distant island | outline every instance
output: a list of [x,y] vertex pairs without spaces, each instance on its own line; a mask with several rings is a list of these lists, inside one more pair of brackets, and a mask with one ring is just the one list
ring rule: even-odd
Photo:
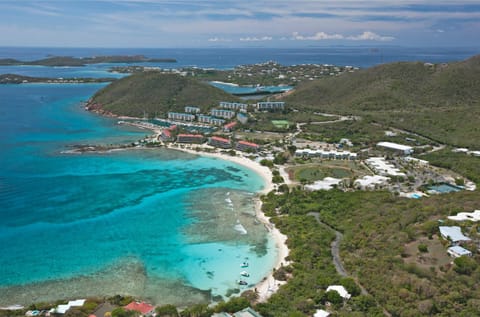
[[104,56],[82,57],[81,58],[68,56],[54,56],[43,59],[31,61],[22,61],[10,58],[0,59],[0,66],[14,66],[27,65],[50,66],[85,66],[89,64],[108,63],[127,63],[146,62],[169,63],[176,63],[178,60],[171,58],[148,58],[143,55],[124,56],[122,55],[114,55],[110,56]]
[[107,77],[103,78],[61,78],[39,77],[33,77],[14,74],[2,74],[0,77],[0,84],[14,84],[37,83],[93,83],[112,82],[116,80],[116,78]]

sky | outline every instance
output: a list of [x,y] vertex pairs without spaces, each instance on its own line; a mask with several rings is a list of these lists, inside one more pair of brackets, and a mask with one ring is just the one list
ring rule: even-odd
[[480,1],[449,1],[435,0],[413,1],[398,1],[289,0],[254,0],[111,0],[0,0],[0,46],[108,47],[196,48],[201,47],[284,47],[289,48],[342,45],[358,46],[363,45],[376,46],[476,47],[480,45]]

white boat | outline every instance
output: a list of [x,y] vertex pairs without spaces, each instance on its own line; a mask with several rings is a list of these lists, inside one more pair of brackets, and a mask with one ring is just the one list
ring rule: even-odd
[[244,277],[249,277],[250,275],[247,271],[243,271],[239,273],[241,274],[240,275]]
[[241,266],[243,268],[245,268],[249,266],[248,261],[247,263],[246,261],[242,263]]

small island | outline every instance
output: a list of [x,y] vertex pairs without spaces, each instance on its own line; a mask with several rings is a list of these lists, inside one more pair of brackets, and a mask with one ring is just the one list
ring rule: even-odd
[[39,77],[34,77],[26,76],[15,74],[4,74],[0,76],[0,84],[14,84],[37,83],[50,83],[54,84],[63,83],[69,83],[73,84],[84,83],[97,83],[112,82],[116,80],[116,78],[105,77],[103,78],[61,78]]
[[122,55],[114,55],[110,56],[77,57],[67,56],[54,56],[43,59],[31,61],[22,61],[10,58],[0,59],[0,66],[18,66],[22,65],[39,66],[59,66],[63,67],[68,66],[74,66],[79,67],[91,64],[108,63],[134,63],[141,62],[164,63],[176,63],[178,60],[171,58],[149,58],[143,55],[124,56]]

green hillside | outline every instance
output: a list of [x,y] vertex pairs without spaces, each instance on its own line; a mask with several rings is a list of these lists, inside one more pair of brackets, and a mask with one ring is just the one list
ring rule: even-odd
[[479,147],[477,141],[480,136],[480,126],[477,121],[480,116],[480,55],[461,62],[435,65],[418,62],[414,63],[401,62],[382,65],[332,78],[318,80],[300,85],[296,91],[284,100],[296,108],[346,114],[356,114],[376,121],[422,134],[438,141],[460,146]]
[[186,105],[195,105],[200,107],[203,112],[217,105],[219,101],[235,101],[239,99],[217,88],[191,78],[184,77],[174,74],[162,74],[155,72],[137,73],[136,74],[120,79],[104,88],[94,95],[90,104],[98,104],[97,109],[113,113],[114,114],[140,117],[144,115],[144,111],[149,116],[156,116],[160,117],[164,115],[169,111],[178,111],[183,112]]

